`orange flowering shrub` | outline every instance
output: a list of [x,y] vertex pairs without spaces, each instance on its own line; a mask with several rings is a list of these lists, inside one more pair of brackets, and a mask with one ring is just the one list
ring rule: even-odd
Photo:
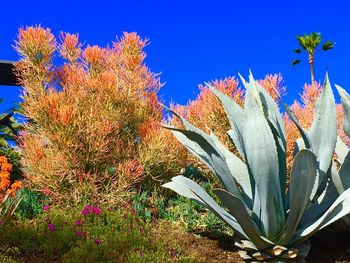
[[[168,150],[169,132],[161,128],[159,124],[162,119],[162,109],[158,102],[157,92],[162,86],[157,75],[151,72],[144,62],[146,55],[143,50],[148,41],[139,37],[136,33],[124,33],[122,37],[109,47],[89,46],[83,47],[77,34],[62,33],[58,41],[48,29],[37,26],[20,29],[16,46],[21,59],[17,66],[17,73],[24,87],[22,109],[23,115],[29,119],[19,139],[23,157],[22,162],[27,180],[32,188],[47,194],[56,200],[69,201],[74,200],[78,202],[86,195],[93,194],[112,201],[127,193],[127,189],[139,185],[147,178],[173,175],[183,167],[186,158],[179,158],[178,146]],[[64,62],[59,65],[53,65],[53,56],[58,54]],[[170,164],[175,159],[179,161]]]
[[23,185],[21,181],[14,181],[12,184],[11,181],[10,175],[12,171],[12,164],[8,162],[8,159],[4,156],[0,156],[0,202],[4,199],[6,195],[15,196],[16,196],[17,191],[21,189]]

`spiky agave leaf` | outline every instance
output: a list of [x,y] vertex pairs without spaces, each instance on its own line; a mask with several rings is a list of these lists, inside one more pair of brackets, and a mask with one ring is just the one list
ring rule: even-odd
[[[310,129],[308,133],[311,143],[313,147],[312,150],[316,155],[318,159],[319,172],[317,180],[318,182],[317,188],[323,190],[325,186],[326,182],[326,175],[329,168],[331,164],[337,139],[337,127],[336,120],[335,101],[331,87],[328,77],[328,74],[326,74],[322,92],[320,96],[316,102],[315,109],[314,118]],[[313,195],[317,193],[314,191]]]
[[[263,91],[251,75],[249,83],[244,81],[247,90],[244,110],[235,106],[224,96],[211,87],[214,93],[224,105],[228,115],[234,116],[240,114],[244,116],[230,121],[237,127],[233,129],[244,154],[244,161],[234,156],[218,139],[214,134],[207,134],[192,125],[180,117],[185,126],[184,130],[171,127],[167,127],[172,131],[179,141],[198,157],[218,176],[226,190],[218,189],[213,191],[219,198],[228,211],[220,207],[200,186],[189,179],[179,176],[163,186],[173,190],[204,205],[234,229],[239,238],[235,245],[246,251],[241,253],[243,258],[250,260],[283,260],[306,255],[309,249],[308,238],[320,229],[349,213],[350,209],[350,189],[339,195],[331,180],[332,162],[336,138],[336,134],[332,129],[335,119],[333,94],[326,76],[324,91],[318,102],[318,107],[312,130],[308,132],[304,131],[293,114],[284,103],[288,113],[296,124],[301,134],[303,141],[293,163],[289,193],[291,205],[287,207],[284,197],[286,170],[282,168],[285,161],[285,147],[283,123],[279,117],[278,107],[267,93]],[[325,187],[321,187],[319,182],[320,170],[328,172],[324,181]],[[318,131],[331,141],[329,145],[318,145],[328,143],[316,137]],[[321,126],[330,124],[330,128],[321,131]],[[330,107],[329,112],[324,112],[324,107]],[[230,188],[229,183],[235,184]],[[235,124],[238,119],[240,123]]]
[[[341,194],[347,189],[350,188],[350,153],[349,149],[339,136],[338,138],[335,151],[338,157],[337,161],[340,166],[339,170],[334,169],[332,172],[332,181],[338,193]],[[341,86],[335,85],[338,92],[340,96],[343,110],[344,114],[343,115],[343,128],[346,134],[350,137],[350,96]],[[350,225],[350,214],[344,217],[345,222]]]

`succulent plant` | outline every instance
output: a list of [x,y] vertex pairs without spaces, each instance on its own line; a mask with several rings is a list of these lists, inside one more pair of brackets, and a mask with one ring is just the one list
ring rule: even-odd
[[[334,186],[336,190],[333,190],[332,197],[333,199],[337,198],[338,194],[342,194],[346,189],[350,188],[350,151],[348,147],[342,140],[338,135],[335,151],[337,157],[335,160],[334,169],[332,169],[332,179]],[[341,98],[342,105],[343,109],[343,129],[347,136],[350,136],[350,96],[344,89],[339,86],[335,85]],[[343,217],[344,221],[350,226],[350,215],[348,215]],[[339,168],[338,170],[336,169],[337,165]]]
[[235,244],[241,249],[240,256],[247,261],[271,261],[283,262],[290,259],[302,262],[308,253],[310,246],[308,239],[319,230],[350,213],[350,188],[333,199],[329,197],[334,189],[331,177],[332,160],[337,140],[335,102],[327,74],[322,93],[317,102],[312,127],[306,132],[293,113],[281,99],[287,113],[298,128],[301,137],[297,142],[296,151],[289,179],[289,187],[287,187],[286,152],[286,138],[282,116],[276,103],[268,93],[254,79],[251,73],[248,82],[241,78],[246,90],[244,109],[234,102],[231,98],[209,85],[208,86],[221,102],[227,114],[232,129],[228,131],[228,135],[237,151],[237,156],[227,149],[213,133],[208,134],[199,129],[170,109],[183,123],[184,129],[166,126],[182,144],[214,173],[224,188],[212,190],[218,197],[224,207],[215,202],[197,183],[183,176],[177,176],[163,186],[170,189],[203,205],[227,223],[234,231],[236,239]]

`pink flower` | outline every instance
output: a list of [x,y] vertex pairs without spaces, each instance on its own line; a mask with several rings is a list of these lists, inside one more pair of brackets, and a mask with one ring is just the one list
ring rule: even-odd
[[82,225],[82,221],[80,220],[78,220],[75,222],[75,226],[81,226]]
[[49,224],[50,220],[49,218],[45,218],[44,220],[47,224],[48,222]]
[[55,225],[51,223],[49,224],[48,225],[48,229],[52,234],[55,230]]
[[100,215],[101,213],[101,209],[97,207],[93,207],[92,209],[92,213],[96,215]]
[[47,205],[46,204],[43,208],[44,211],[49,211],[50,207]]
[[86,232],[80,231],[79,230],[75,232],[75,233],[77,237],[81,237],[85,239],[87,235]]
[[131,209],[133,210],[131,211],[134,216],[136,214],[136,210],[135,209]]
[[82,211],[81,214],[85,216],[89,214],[90,214],[92,209],[90,205],[86,205]]
[[94,242],[96,245],[100,245],[101,241],[101,240],[96,238],[94,241]]

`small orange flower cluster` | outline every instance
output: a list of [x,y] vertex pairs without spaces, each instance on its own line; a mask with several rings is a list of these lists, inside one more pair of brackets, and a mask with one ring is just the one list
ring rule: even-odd
[[10,174],[12,170],[12,164],[10,164],[5,156],[0,156],[0,188],[1,194],[0,198],[2,199],[4,198],[4,194],[8,194],[14,196],[15,196],[17,191],[22,188],[22,182],[18,181],[15,181],[11,186],[10,178]]

